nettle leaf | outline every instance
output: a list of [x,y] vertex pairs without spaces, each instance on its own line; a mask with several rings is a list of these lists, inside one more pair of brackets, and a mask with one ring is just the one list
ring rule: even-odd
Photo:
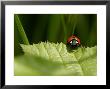
[[29,76],[36,75],[51,75],[55,76],[59,75],[66,76],[96,76],[97,69],[97,65],[96,61],[97,51],[96,46],[94,47],[88,48],[90,47],[85,48],[83,47],[79,47],[78,49],[70,51],[68,51],[68,49],[65,44],[61,43],[54,43],[46,42],[42,42],[40,43],[31,45],[27,45],[21,44],[22,49],[23,47],[24,55],[19,57],[15,57],[15,75],[19,76],[20,75],[31,75]]

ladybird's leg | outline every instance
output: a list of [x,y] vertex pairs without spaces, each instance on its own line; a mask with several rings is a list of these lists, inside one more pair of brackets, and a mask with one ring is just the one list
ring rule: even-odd
[[79,46],[82,50],[83,46],[80,44],[79,45]]
[[85,48],[86,47],[81,45],[82,46],[81,49],[83,53],[85,49]]

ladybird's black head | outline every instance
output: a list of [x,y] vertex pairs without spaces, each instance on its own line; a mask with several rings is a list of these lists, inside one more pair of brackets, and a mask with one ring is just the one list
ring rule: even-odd
[[72,39],[71,41],[67,43],[67,47],[72,50],[75,49],[77,49],[80,45],[76,39]]

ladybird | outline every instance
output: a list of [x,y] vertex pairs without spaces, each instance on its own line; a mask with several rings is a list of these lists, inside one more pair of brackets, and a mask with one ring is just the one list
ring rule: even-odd
[[79,47],[81,43],[80,44],[80,39],[74,35],[73,35],[67,39],[67,45],[68,45],[73,48],[75,48]]

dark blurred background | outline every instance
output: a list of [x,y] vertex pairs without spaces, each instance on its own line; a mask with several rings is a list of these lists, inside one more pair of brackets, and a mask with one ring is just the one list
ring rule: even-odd
[[[29,44],[36,44],[42,41],[43,42],[47,41],[56,43],[59,42],[63,42],[65,45],[68,38],[69,37],[73,34],[77,36],[81,41],[81,45],[86,47],[89,46],[89,47],[97,45],[97,15],[95,14],[18,14],[19,19],[24,29],[24,30],[29,42]],[[15,56],[20,55],[23,53],[22,48],[21,50],[20,44],[24,44],[23,40],[21,36],[15,21],[14,22],[14,41],[14,52]]]

